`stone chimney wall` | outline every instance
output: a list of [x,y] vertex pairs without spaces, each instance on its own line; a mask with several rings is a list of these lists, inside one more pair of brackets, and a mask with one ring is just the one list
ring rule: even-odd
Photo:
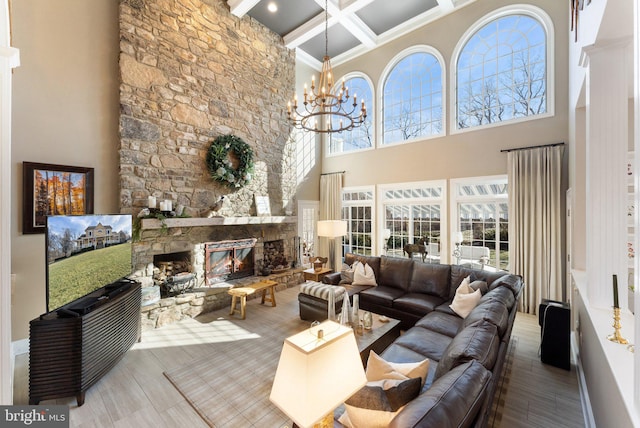
[[[248,16],[241,19],[231,15],[225,0],[120,0],[120,122],[121,144],[120,152],[121,212],[135,214],[147,205],[148,196],[153,195],[159,200],[171,199],[174,207],[182,204],[190,216],[198,217],[223,194],[226,202],[219,214],[230,217],[255,215],[254,194],[270,196],[272,215],[284,215],[285,207],[294,208],[295,179],[295,150],[289,137],[290,129],[286,119],[286,104],[294,92],[294,52],[285,47],[281,38]],[[226,134],[233,134],[243,139],[254,151],[255,171],[253,180],[242,189],[233,189],[217,183],[210,178],[205,161],[207,151],[214,138]]]
[[[286,116],[286,104],[294,92],[295,74],[295,53],[284,46],[282,38],[248,16],[240,19],[230,14],[228,5],[222,0],[120,0],[120,196],[121,212],[135,215],[148,204],[148,196],[155,196],[158,201],[170,199],[175,207],[181,204],[189,217],[203,217],[219,196],[225,196],[223,207],[217,214],[227,217],[255,216],[254,195],[269,196],[272,216],[295,213],[295,150]],[[142,231],[141,240],[133,245],[133,269],[142,269],[150,263],[154,254],[188,250],[206,241],[255,237],[263,240],[264,229],[220,226],[201,228],[179,228],[166,231]],[[207,151],[215,137],[227,134],[237,135],[253,148],[255,167],[252,180],[241,189],[227,187],[212,180],[205,162]],[[291,242],[297,231],[294,224],[268,227],[272,236]]]

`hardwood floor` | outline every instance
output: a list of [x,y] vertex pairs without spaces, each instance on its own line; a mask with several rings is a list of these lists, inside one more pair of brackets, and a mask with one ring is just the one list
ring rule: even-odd
[[[240,340],[250,337],[251,324],[265,322],[270,313],[275,315],[270,322],[272,329],[291,318],[290,312],[297,314],[297,287],[277,292],[278,307],[260,306],[258,299],[249,300],[247,304],[247,320],[241,320],[228,316],[228,308],[200,316],[197,321],[189,320],[144,333],[142,342],[134,345],[117,366],[87,392],[85,404],[78,408],[73,397],[42,402],[41,404],[61,404],[70,406],[70,427],[131,427],[140,428],[207,427],[205,423],[162,373],[167,370],[185,364],[214,350],[216,341]],[[514,358],[507,368],[501,395],[495,399],[504,402],[503,410],[492,416],[491,427],[582,427],[584,424],[575,369],[569,371],[542,364],[538,356],[540,330],[535,316],[518,313],[514,325],[511,349]],[[28,354],[17,356],[14,383],[14,404],[28,404]],[[227,330],[206,331],[208,321],[230,319]],[[231,377],[227,382],[221,382],[221,388],[233,384]]]

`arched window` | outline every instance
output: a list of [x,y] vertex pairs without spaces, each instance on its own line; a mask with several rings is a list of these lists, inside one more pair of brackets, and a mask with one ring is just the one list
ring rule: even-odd
[[443,87],[442,60],[440,55],[434,50],[425,46],[412,48],[398,55],[395,60],[390,63],[391,67],[384,82],[382,98],[383,111],[382,130],[382,144],[392,144],[442,134],[443,130]]
[[549,94],[550,90],[547,59],[548,34],[544,24],[536,17],[524,11],[515,10],[509,11],[502,10],[476,24],[461,41],[455,69],[456,73],[456,129],[461,129],[482,126],[534,116],[544,115],[550,112]]
[[[374,120],[373,95],[372,85],[367,77],[359,73],[344,76],[345,82],[345,86],[349,91],[348,109],[353,102],[354,95],[359,106],[364,99],[367,115],[364,124],[352,130],[329,134],[329,154],[336,154],[372,148],[373,144],[374,131],[373,126]],[[341,80],[336,86],[338,92],[342,84]],[[360,112],[360,107],[358,106],[355,111]]]

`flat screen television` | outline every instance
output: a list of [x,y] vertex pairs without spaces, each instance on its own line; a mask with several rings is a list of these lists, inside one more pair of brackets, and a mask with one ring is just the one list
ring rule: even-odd
[[91,214],[89,215],[66,215],[48,216],[46,222],[46,246],[47,312],[52,312],[107,285],[113,284],[132,273],[132,216],[128,214],[98,215]]

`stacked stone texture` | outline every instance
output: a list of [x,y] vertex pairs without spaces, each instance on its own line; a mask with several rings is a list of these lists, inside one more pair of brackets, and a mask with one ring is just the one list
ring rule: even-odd
[[[120,0],[120,111],[121,144],[120,153],[121,211],[135,214],[147,204],[147,197],[152,194],[160,200],[169,199],[186,207],[186,214],[198,217],[223,194],[226,201],[220,213],[225,216],[246,216],[252,214],[254,194],[270,196],[272,209],[280,210],[293,201],[295,190],[295,154],[285,111],[287,101],[294,92],[294,53],[285,47],[281,38],[248,16],[241,19],[231,15],[224,0]],[[241,138],[254,149],[255,171],[253,180],[242,189],[231,189],[212,180],[205,164],[206,151],[214,137],[230,133]]]

